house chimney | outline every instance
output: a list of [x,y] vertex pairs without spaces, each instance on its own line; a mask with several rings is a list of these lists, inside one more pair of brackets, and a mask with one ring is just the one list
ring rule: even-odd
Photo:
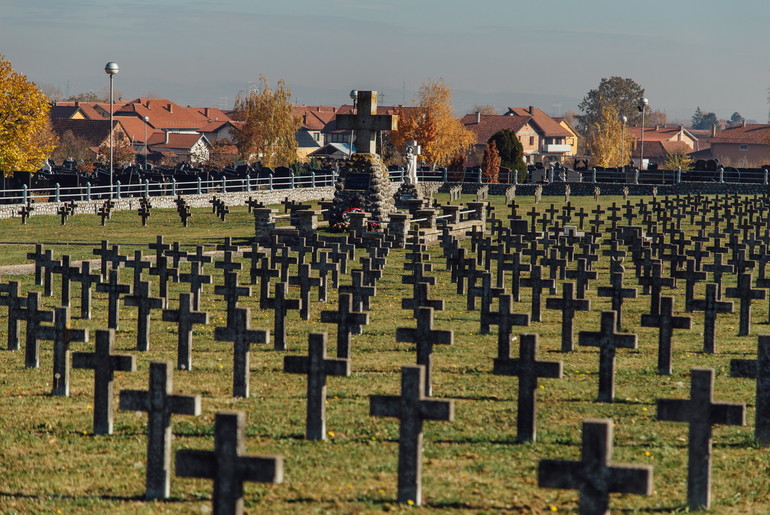
[[209,116],[209,109],[210,108],[206,107],[204,109],[204,115],[207,119]]
[[164,132],[164,145],[167,145],[169,142],[169,131],[167,130],[165,131]]
[[717,132],[717,128],[715,123],[711,128],[711,137],[715,137]]
[[480,111],[476,111],[476,124],[480,124],[481,119],[481,115]]
[[167,110],[170,112],[168,113],[173,113],[173,111],[172,104],[170,103],[167,104]]
[[743,119],[742,122],[742,127],[745,128],[746,126],[746,119]]
[[528,113],[529,111],[530,115],[534,115],[534,106],[529,106],[528,109]]
[[684,127],[683,125],[679,125],[678,128],[678,129],[680,132],[683,131]]

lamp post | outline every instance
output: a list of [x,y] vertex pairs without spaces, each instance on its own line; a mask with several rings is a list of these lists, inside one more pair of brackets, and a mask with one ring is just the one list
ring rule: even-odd
[[110,116],[109,139],[109,165],[110,187],[110,198],[113,198],[113,76],[119,72],[119,67],[117,63],[113,62],[108,62],[105,67],[105,72],[110,76]]
[[147,167],[148,148],[147,135],[147,126],[150,120],[149,116],[145,116],[141,118],[144,122],[144,168],[146,171]]
[[622,170],[625,174],[625,134],[626,124],[628,119],[625,115],[621,115],[620,119],[622,123],[621,151],[621,160]]
[[[357,107],[358,91],[354,89],[350,91],[350,97],[353,102],[353,113],[354,115]],[[352,158],[352,153],[354,138],[354,129],[351,129],[351,135],[349,153],[349,158]]]
[[646,97],[641,97],[639,101],[638,109],[641,111],[642,115],[641,139],[640,152],[640,170],[644,170],[644,163],[643,159],[644,153],[644,142],[645,120],[645,112],[649,102]]

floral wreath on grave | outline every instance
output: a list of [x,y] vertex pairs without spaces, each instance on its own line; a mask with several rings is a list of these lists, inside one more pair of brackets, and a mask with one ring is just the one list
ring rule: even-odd
[[343,211],[341,217],[342,217],[342,221],[349,224],[350,220],[350,213],[365,213],[365,210],[361,208],[355,207]]

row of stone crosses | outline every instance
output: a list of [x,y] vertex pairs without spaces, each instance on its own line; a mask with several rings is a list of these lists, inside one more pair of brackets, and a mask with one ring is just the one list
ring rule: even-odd
[[[714,330],[717,313],[732,312],[732,303],[721,300],[724,275],[738,274],[738,286],[723,293],[741,301],[739,335],[749,335],[751,300],[765,297],[768,233],[765,198],[687,196],[593,209],[588,231],[583,232],[588,213],[571,205],[519,214],[519,206],[512,200],[507,224],[489,212],[490,233],[472,231],[468,250],[445,230],[441,243],[448,271],[472,311],[480,298],[480,332],[489,334],[491,325],[498,327],[498,354],[492,372],[519,377],[517,440],[535,441],[537,377],[561,377],[562,363],[537,360],[537,335],[521,335],[518,358],[511,358],[512,330],[540,320],[543,290],[557,295],[557,280],[563,280],[561,296],[547,299],[546,308],[562,311],[562,352],[569,353],[574,347],[572,325],[576,312],[591,309],[586,294],[598,273],[593,269],[601,254],[610,258],[611,284],[597,287],[596,294],[612,299],[612,310],[602,314],[600,331],[579,333],[578,344],[600,347],[598,402],[611,402],[614,397],[614,365],[616,348],[636,348],[636,335],[620,333],[624,299],[637,297],[637,289],[624,286],[624,260],[630,257],[639,284],[650,297],[650,313],[642,316],[641,324],[659,328],[658,373],[671,374],[672,329],[691,327],[690,317],[674,315],[674,300],[661,292],[684,280],[686,310],[705,310],[704,352],[715,353]],[[37,367],[39,340],[54,340],[54,395],[69,394],[69,343],[87,340],[87,332],[69,326],[70,282],[81,283],[81,318],[90,318],[91,288],[108,295],[108,331],[97,331],[95,353],[73,353],[71,366],[95,369],[94,432],[112,432],[111,377],[115,370],[134,370],[134,358],[111,353],[121,299],[138,310],[137,351],[149,350],[150,310],[163,309],[162,320],[178,323],[178,370],[192,370],[192,324],[208,323],[208,314],[198,311],[203,285],[213,282],[203,267],[213,259],[200,246],[188,253],[158,237],[151,246],[156,259],[147,261],[138,250],[131,259],[105,241],[93,252],[101,259],[101,273],[91,273],[89,260],[74,268],[66,255],[57,261],[41,244],[28,256],[35,261],[35,282],[51,297],[54,274],[61,276],[61,305],[52,312],[43,310],[36,290],[22,298],[17,281],[0,284],[0,304],[8,307],[8,349],[19,349],[20,322],[26,322],[26,366]],[[227,325],[215,329],[215,340],[234,342],[233,396],[248,396],[249,344],[269,343],[269,331],[249,329],[250,310],[238,307],[239,298],[251,295],[251,287],[240,285],[238,254],[249,264],[250,281],[260,286],[260,308],[274,310],[273,342],[276,350],[286,350],[286,309],[298,309],[309,320],[311,289],[325,302],[329,282],[340,291],[338,309],[321,313],[322,322],[337,323],[337,359],[327,359],[325,334],[310,334],[308,357],[285,356],[285,371],[308,374],[307,439],[325,438],[324,403],[326,375],[350,375],[350,334],[360,334],[389,253],[386,239],[373,239],[359,270],[350,271],[351,285],[338,285],[357,252],[348,239],[318,237],[285,244],[275,239],[269,247],[254,245],[244,253],[228,239],[216,248],[224,257],[213,265],[223,271],[223,283],[213,289],[226,300]],[[403,368],[401,397],[371,396],[371,415],[400,418],[398,501],[420,504],[422,420],[452,420],[453,403],[430,398],[432,345],[453,343],[453,332],[433,329],[433,312],[444,308],[443,301],[430,299],[429,286],[436,283],[427,249],[416,231],[408,244],[403,282],[413,285],[413,298],[403,299],[402,307],[413,310],[418,327],[397,329],[396,340],[416,344],[418,366]],[[542,460],[538,480],[543,487],[580,489],[582,510],[601,513],[608,509],[609,492],[651,493],[651,467],[617,467],[610,463],[611,421],[585,421],[583,460],[576,463]],[[658,419],[690,422],[688,504],[693,510],[709,506],[711,428],[712,424],[744,424],[745,406],[713,402],[713,370],[693,370],[690,400],[658,400]],[[149,411],[147,482],[147,498],[164,498],[169,491],[170,413],[198,414],[200,398],[171,395],[171,372],[166,363],[152,363],[149,392],[121,392],[120,405],[125,409]],[[178,451],[177,475],[215,478],[215,505],[226,511],[242,506],[241,482],[247,480],[279,482],[283,475],[281,458],[213,457],[211,453]],[[767,378],[770,374],[770,341],[761,336],[757,360],[732,360],[732,375],[757,378],[756,439],[763,445],[770,443]],[[242,448],[243,414],[218,414],[214,450]],[[168,308],[168,281],[188,282],[191,292],[180,294],[178,310]],[[523,287],[532,289],[529,314],[512,313]],[[143,281],[143,270],[159,277],[159,297],[152,297],[150,281]],[[236,470],[217,470],[218,460],[245,460]],[[133,285],[119,283],[119,268],[133,268]],[[694,298],[695,284],[710,275],[704,299]],[[688,238],[680,226],[688,216],[698,235]],[[287,299],[287,283],[299,286],[300,299]],[[189,262],[189,273],[179,273],[182,261]],[[756,288],[752,288],[752,271],[757,271]],[[492,311],[493,299],[497,299],[498,311]]]

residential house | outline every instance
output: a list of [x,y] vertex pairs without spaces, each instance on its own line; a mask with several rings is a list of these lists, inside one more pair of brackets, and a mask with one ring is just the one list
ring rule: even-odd
[[760,167],[770,162],[770,124],[745,124],[729,128],[717,133],[714,131],[709,139],[710,146],[710,156],[697,156],[701,158],[716,158],[723,166],[746,167]]
[[535,158],[539,153],[539,137],[537,131],[531,122],[532,116],[504,115],[483,115],[479,113],[465,115],[460,122],[468,129],[476,134],[475,156],[471,156],[471,164],[480,164],[475,162],[483,152],[490,138],[499,131],[506,129],[514,132],[522,144],[525,162],[530,163],[534,162]]
[[536,132],[537,146],[537,153],[533,152],[532,156],[541,161],[563,161],[565,157],[570,157],[577,154],[577,133],[569,127],[569,124],[564,125],[540,109],[533,106],[527,108],[509,107],[506,116],[518,116],[523,118],[530,117],[530,124]]
[[164,131],[154,133],[148,140],[149,150],[156,159],[158,156],[169,157],[181,162],[187,162],[196,165],[206,162],[209,158],[211,148],[211,144],[204,135],[196,133],[180,133]]
[[[96,120],[59,118],[52,120],[52,129],[55,134],[61,138],[65,133],[70,132],[74,135],[83,139],[87,142],[89,148],[94,154],[94,158],[96,158],[100,146],[108,144],[110,135],[110,120]],[[122,121],[115,119],[112,124],[113,144],[115,146],[126,144],[132,144]]]
[[[634,140],[634,145],[629,156],[638,167],[642,156],[645,162],[642,168],[647,169],[663,163],[668,155],[675,153],[699,151],[701,144],[700,140],[691,132],[681,125],[673,126],[658,126],[641,128],[633,126],[625,128]],[[644,147],[642,150],[642,135],[643,134]]]

